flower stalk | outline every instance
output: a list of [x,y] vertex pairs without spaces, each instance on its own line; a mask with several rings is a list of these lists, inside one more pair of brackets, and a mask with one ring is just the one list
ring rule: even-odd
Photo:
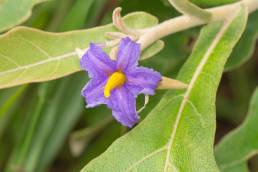
[[180,81],[174,79],[168,78],[163,76],[161,81],[159,83],[157,89],[183,89],[187,88],[188,85]]

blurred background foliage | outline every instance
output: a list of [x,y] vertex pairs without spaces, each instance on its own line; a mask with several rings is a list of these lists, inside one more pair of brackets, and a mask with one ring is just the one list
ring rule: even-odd
[[[65,172],[78,171],[88,162],[100,154],[116,139],[128,131],[112,119],[110,110],[102,106],[92,109],[86,109],[80,91],[88,79],[83,71],[68,77],[44,83],[26,85],[8,89],[0,90],[0,171],[15,172],[26,172],[61,171]],[[32,15],[23,25],[53,32],[60,32],[93,27],[111,22],[112,10],[119,5],[123,8],[122,14],[126,14],[135,11],[146,11],[158,17],[162,21],[180,15],[164,0],[69,0],[52,0],[37,5],[33,8]],[[258,82],[258,49],[252,41],[249,45],[253,44],[254,53],[249,52],[251,59],[242,66],[224,73],[217,97],[217,119],[218,123],[216,136],[216,143],[227,133],[241,123],[246,115],[250,98]],[[160,53],[145,61],[141,62],[144,66],[148,66],[160,71],[164,76],[174,77],[190,53],[197,37],[199,32],[199,28],[195,28],[169,36],[164,39],[166,46]],[[164,91],[158,91],[156,95],[151,98],[148,105],[141,114],[142,119],[147,115],[163,95]],[[202,7],[209,7],[237,1],[236,0],[216,1],[192,0]],[[258,158],[254,157],[249,164],[252,171],[258,171]],[[258,26],[251,23],[252,32],[255,36],[258,31]],[[143,97],[139,97],[139,107],[143,106]],[[241,46],[237,49],[241,51]]]

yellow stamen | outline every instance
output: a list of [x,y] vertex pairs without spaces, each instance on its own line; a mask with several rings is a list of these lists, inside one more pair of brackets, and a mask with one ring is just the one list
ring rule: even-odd
[[123,85],[126,79],[125,75],[122,72],[118,71],[116,72],[114,72],[108,79],[106,84],[104,88],[104,95],[107,99],[110,96],[110,92],[115,88]]

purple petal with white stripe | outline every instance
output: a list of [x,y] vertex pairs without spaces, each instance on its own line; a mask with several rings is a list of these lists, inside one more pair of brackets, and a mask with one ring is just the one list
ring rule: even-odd
[[91,78],[96,77],[107,77],[108,75],[113,73],[116,69],[115,61],[111,60],[107,54],[102,50],[102,48],[96,45],[91,43],[87,52],[85,53],[80,61],[81,65],[81,67],[89,73],[89,75]]
[[106,104],[106,98],[104,96],[104,92],[103,92],[105,84],[106,84],[106,80],[104,79],[91,79],[87,84],[82,90],[81,95],[86,98],[85,99],[88,108],[90,107],[94,107],[101,104]]
[[131,69],[132,70],[126,72],[126,76],[127,80],[126,85],[130,91],[134,93],[134,95],[137,95],[143,93],[149,95],[153,95],[157,87],[158,83],[161,79],[161,75],[157,72],[151,69],[143,67],[138,67]]
[[111,93],[111,95],[109,99],[108,100],[108,104],[107,102],[108,107],[112,109],[112,113],[115,119],[122,123],[124,125],[128,127],[131,127],[137,123],[139,119],[139,117],[136,111],[136,100],[133,94],[127,88],[122,86],[122,87],[114,89]]
[[138,44],[133,41],[129,38],[125,38],[121,40],[118,52],[117,59],[117,68],[125,72],[127,70],[130,68],[134,67],[138,65],[138,61],[140,56],[140,44]]

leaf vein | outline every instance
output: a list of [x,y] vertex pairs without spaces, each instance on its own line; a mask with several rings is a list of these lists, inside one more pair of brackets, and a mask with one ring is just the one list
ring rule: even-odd
[[[166,150],[166,145],[164,145],[164,146],[148,154],[141,159],[136,162],[130,166],[128,168],[126,171],[130,171],[131,170],[136,166],[140,164],[145,161],[145,160],[149,158],[157,153],[159,153],[160,150],[160,152],[163,151],[159,149],[163,149]],[[180,97],[183,97],[183,94],[182,94],[175,96],[166,103],[168,104],[172,102],[176,99]]]
[[12,58],[1,53],[0,52],[0,56],[1,56],[8,61],[14,64],[18,67],[21,66],[16,62],[12,59]]
[[19,75],[15,77],[15,78],[10,81],[10,83],[16,82],[20,77],[21,79],[21,76],[25,74],[27,72],[27,68],[26,68],[20,73],[19,74]]
[[189,104],[193,109],[200,119],[201,120],[201,124],[204,129],[205,126],[205,121],[203,119],[202,114],[201,114],[196,106],[197,105],[193,105],[195,104],[190,100],[187,99],[187,103],[189,103]]
[[33,47],[35,48],[47,57],[47,59],[50,58],[52,57],[45,51],[47,50],[45,50],[32,41],[27,39],[28,38],[26,38],[22,36],[18,38],[22,40],[23,40]]
[[72,51],[74,52],[67,53],[59,56],[54,57],[41,61],[39,61],[39,62],[26,65],[11,69],[1,72],[0,71],[0,76],[1,76],[15,72],[17,72],[21,70],[24,70],[26,68],[30,68],[38,66],[44,64],[49,63],[55,61],[62,60],[66,58],[72,57],[76,55],[76,52]]
[[166,150],[166,147],[164,146],[148,154],[141,159],[136,162],[130,166],[129,166],[127,170],[126,168],[126,172],[128,172],[135,168],[137,166],[142,163],[146,160],[159,153]]

